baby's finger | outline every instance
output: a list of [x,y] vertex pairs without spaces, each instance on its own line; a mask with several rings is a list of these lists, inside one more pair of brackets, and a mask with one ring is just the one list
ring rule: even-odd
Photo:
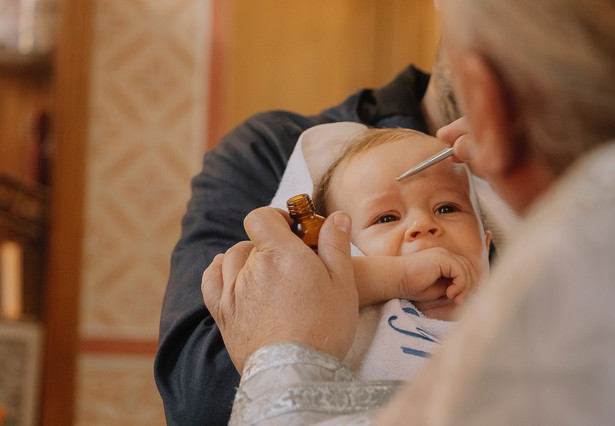
[[421,302],[426,301],[432,301],[446,295],[446,291],[450,284],[450,279],[443,277],[441,277],[430,283],[429,286],[422,290],[421,292],[415,293],[410,297],[406,296],[406,298]]
[[448,271],[445,272],[445,276],[451,279],[451,285],[446,289],[446,294],[449,299],[454,299],[461,294],[465,293],[474,281],[475,277],[474,278],[473,268],[469,261],[464,256],[456,256],[451,257]]
[[458,306],[462,305],[466,300],[467,298],[467,292],[461,292],[460,294],[453,298],[454,303]]
[[456,299],[457,297],[463,293],[464,286],[462,286],[458,284],[453,283],[447,287],[446,291],[446,295],[448,299]]

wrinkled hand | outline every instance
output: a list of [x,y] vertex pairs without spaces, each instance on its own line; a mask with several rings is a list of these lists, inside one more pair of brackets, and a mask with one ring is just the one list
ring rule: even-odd
[[474,152],[473,152],[476,141],[471,131],[467,118],[464,116],[441,128],[437,131],[436,136],[447,144],[453,146],[454,150],[453,161],[466,163],[475,173],[472,163]]
[[402,283],[402,290],[403,298],[419,302],[429,302],[445,295],[448,299],[452,299],[456,305],[461,305],[473,290],[480,279],[479,273],[475,270],[470,261],[464,257],[453,253],[445,248],[434,247],[410,254],[402,257],[405,267],[405,277]]
[[205,304],[219,327],[232,361],[240,374],[247,358],[256,350],[267,345],[283,342],[302,343],[341,359],[346,355],[354,339],[358,318],[358,300],[350,254],[350,218],[343,212],[333,213],[321,228],[317,255],[290,231],[288,215],[277,209],[265,207],[251,212],[244,221],[244,226],[251,241],[244,241],[232,247],[224,254],[219,254],[204,272],[201,287]]

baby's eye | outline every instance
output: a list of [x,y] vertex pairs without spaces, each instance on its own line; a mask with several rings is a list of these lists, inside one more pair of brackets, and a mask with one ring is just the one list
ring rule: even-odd
[[376,223],[387,223],[397,221],[398,219],[395,215],[391,214],[386,214],[377,218]]
[[452,213],[458,211],[458,209],[456,206],[452,205],[442,205],[437,208],[435,214],[445,214]]

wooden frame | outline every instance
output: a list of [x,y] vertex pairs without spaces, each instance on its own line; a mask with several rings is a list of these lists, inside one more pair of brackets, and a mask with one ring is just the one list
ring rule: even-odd
[[46,312],[44,317],[45,337],[42,412],[42,425],[74,424],[76,354],[78,350],[78,316],[83,225],[83,212],[88,110],[88,84],[92,30],[93,4],[92,0],[63,0],[55,64],[53,108],[55,116],[55,136],[57,143],[53,167],[51,203],[47,288],[45,300]]

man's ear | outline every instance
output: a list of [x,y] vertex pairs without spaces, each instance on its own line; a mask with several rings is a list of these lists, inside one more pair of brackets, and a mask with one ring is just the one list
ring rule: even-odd
[[478,173],[493,177],[502,176],[515,167],[519,157],[521,147],[516,146],[513,128],[515,119],[511,101],[506,95],[505,88],[499,76],[495,71],[482,57],[475,53],[471,53],[459,59],[457,70],[457,82],[464,105],[466,114],[476,140],[473,151],[472,164]]

